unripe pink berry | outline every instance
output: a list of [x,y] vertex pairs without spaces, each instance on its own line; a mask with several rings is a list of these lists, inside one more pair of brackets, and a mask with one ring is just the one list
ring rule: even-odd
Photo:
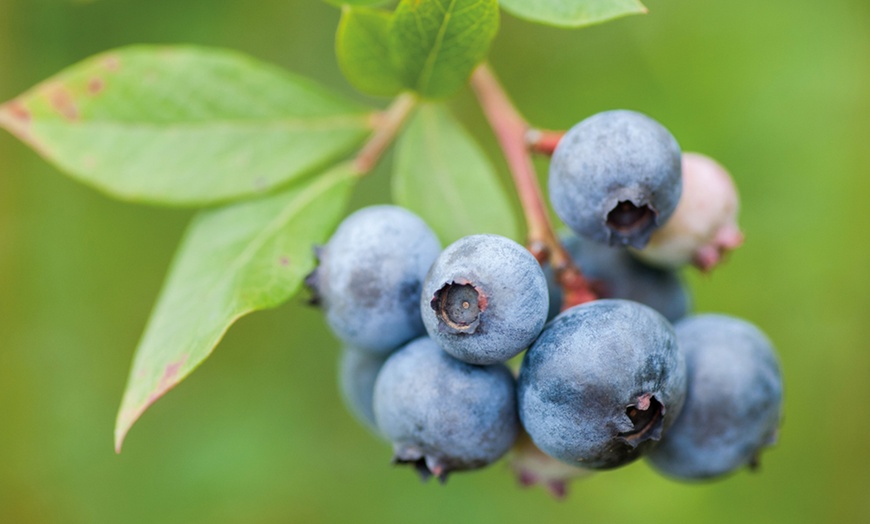
[[566,497],[568,484],[573,480],[587,477],[592,475],[594,471],[567,464],[547,455],[535,446],[528,435],[523,432],[518,438],[509,458],[509,465],[514,472],[519,483],[524,487],[539,485],[545,488],[555,497],[559,499]]
[[728,172],[711,158],[695,153],[683,153],[682,161],[683,192],[674,214],[666,224],[653,233],[647,246],[642,250],[633,251],[637,256],[650,264],[670,269],[676,269],[691,263],[703,271],[709,271],[722,260],[724,254],[740,246],[744,238],[737,223],[739,201],[736,188]]

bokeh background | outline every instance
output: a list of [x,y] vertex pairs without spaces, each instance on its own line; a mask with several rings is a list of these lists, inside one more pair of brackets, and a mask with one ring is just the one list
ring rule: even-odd
[[[202,368],[148,411],[131,432],[121,456],[112,450],[112,427],[134,348],[191,211],[143,207],[113,201],[64,177],[6,132],[0,132],[0,523],[515,522],[870,522],[867,401],[870,397],[870,248],[867,206],[870,181],[870,4],[865,0],[647,0],[650,13],[578,31],[555,30],[505,16],[490,59],[523,113],[536,125],[563,130],[591,113],[615,107],[646,111],[670,128],[686,150],[708,153],[731,169],[741,192],[747,244],[711,276],[687,272],[697,311],[724,311],[754,321],[766,331],[779,349],[786,379],[786,413],[779,446],[764,455],[761,473],[742,472],[716,484],[684,485],[658,477],[644,462],[575,483],[567,500],[558,503],[541,489],[520,490],[503,462],[481,472],[453,476],[446,486],[420,484],[411,471],[389,467],[390,449],[355,423],[342,404],[335,382],[338,344],[327,332],[320,316],[298,297],[282,308],[241,319]],[[112,47],[138,42],[193,43],[235,48],[312,77],[351,96],[356,96],[336,67],[332,46],[339,10],[315,0],[95,0],[0,0],[0,100],[7,100],[73,62]],[[383,168],[363,183],[353,202],[354,207],[388,200],[388,171]],[[497,159],[494,142],[467,91],[453,104]]]

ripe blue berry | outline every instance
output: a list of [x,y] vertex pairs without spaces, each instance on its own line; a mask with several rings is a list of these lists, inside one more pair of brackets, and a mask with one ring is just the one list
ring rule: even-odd
[[518,404],[521,421],[534,442],[542,451],[569,464],[595,469],[614,468],[638,458],[673,422],[683,405],[686,388],[685,365],[672,328],[662,316],[647,306],[632,301],[609,299],[595,301],[566,310],[550,322],[524,357],[518,381]]
[[446,351],[455,357],[469,363],[483,365],[506,361],[528,347],[545,325],[548,308],[548,294],[546,280],[538,262],[524,247],[509,239],[496,235],[472,235],[458,240],[445,249],[432,266],[424,281],[420,307],[425,327],[430,336]]
[[713,478],[756,463],[759,452],[775,440],[782,412],[782,382],[779,364],[771,343],[761,331],[746,321],[724,315],[704,314],[687,318],[675,325],[679,345],[686,358],[688,381],[687,397],[683,411],[658,446],[649,453],[648,457],[653,466],[662,473],[680,480],[695,480]]
[[647,243],[653,230],[666,222],[676,207],[681,193],[681,155],[679,146],[671,134],[656,121],[642,114],[626,110],[614,110],[596,114],[575,125],[562,138],[553,155],[549,175],[550,200],[555,211],[565,224],[578,234],[602,243],[628,245],[641,248]]
[[[671,322],[675,322],[688,313],[690,300],[686,288],[676,272],[652,267],[638,260],[625,248],[601,244],[572,235],[566,235],[563,242],[570,255],[582,270],[585,277],[591,281],[594,288],[600,297],[632,300],[651,307],[660,313]],[[550,297],[550,309],[549,318],[554,318],[561,308],[563,294],[555,280],[552,270],[548,269],[545,273],[548,278]]]
[[499,365],[485,367],[470,365],[455,359],[443,351],[428,336],[413,341],[399,350],[387,360],[376,380],[374,395],[374,411],[378,428],[393,442],[395,462],[414,464],[424,480],[431,474],[444,480],[449,472],[481,468],[495,461],[508,451],[516,438],[519,428],[516,410],[515,381],[507,367]]
[[382,354],[387,354],[404,343],[424,333],[419,311],[419,299],[423,278],[440,251],[440,243],[435,235],[422,219],[401,207],[384,205],[365,208],[350,215],[342,222],[330,240],[319,252],[320,264],[307,281],[324,308],[329,326],[342,341],[359,349]]
[[375,421],[373,406],[374,385],[378,374],[388,356],[358,350],[352,347],[346,347],[342,352],[339,361],[339,387],[345,404],[351,413],[364,425],[375,434],[380,434]]

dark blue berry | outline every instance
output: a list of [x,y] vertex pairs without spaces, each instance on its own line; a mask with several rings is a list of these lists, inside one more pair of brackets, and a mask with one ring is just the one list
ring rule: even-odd
[[657,440],[677,416],[683,404],[686,388],[685,365],[672,328],[665,318],[648,307],[632,301],[607,299],[595,301],[568,309],[550,322],[524,357],[518,381],[518,406],[522,423],[536,445],[544,452],[569,464],[594,469],[614,468],[636,459]]
[[[651,307],[660,313],[671,322],[676,322],[687,314],[690,302],[687,290],[677,272],[649,266],[634,257],[631,252],[622,247],[605,245],[569,234],[564,236],[564,245],[587,279],[591,280],[594,289],[601,298],[615,298],[632,300]],[[562,292],[555,280],[552,270],[548,267],[545,273],[548,279],[550,298],[550,306],[549,319],[555,317],[561,309],[563,296]]]
[[756,463],[761,450],[775,441],[782,413],[782,381],[779,363],[771,343],[759,329],[743,320],[724,315],[705,314],[686,318],[675,326],[678,342],[686,360],[688,379],[687,397],[683,411],[658,446],[649,453],[648,458],[655,468],[668,476],[682,480],[694,480],[714,478]]

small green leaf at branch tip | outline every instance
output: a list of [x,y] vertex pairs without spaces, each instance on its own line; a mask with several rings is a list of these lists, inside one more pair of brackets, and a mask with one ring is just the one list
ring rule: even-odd
[[191,46],[132,46],[100,54],[74,65],[0,107],[0,124],[70,176],[115,197],[143,203],[182,206],[202,206],[265,194],[293,181],[327,168],[357,148],[371,131],[370,110],[339,97],[311,81],[236,52]]
[[578,28],[601,23],[624,16],[635,14],[644,14],[648,12],[647,8],[638,0],[500,0],[501,6],[507,11],[516,16],[531,21],[566,28]]
[[479,233],[496,233],[521,242],[517,214],[512,206],[507,192],[499,180],[495,169],[486,154],[443,104],[423,104],[399,140],[392,179],[393,201],[419,214],[429,224],[444,243],[448,244],[464,236]]
[[401,0],[394,13],[390,36],[390,47],[393,59],[407,87],[427,98],[443,98],[453,94],[466,84],[472,71],[486,56],[498,29],[499,13],[497,0]]
[[177,252],[159,298],[137,349],[117,418],[115,430],[115,446],[118,453],[129,429],[148,407],[187,376],[210,355],[228,328],[239,318],[253,311],[276,307],[291,298],[300,288],[304,278],[316,266],[312,246],[324,242],[340,219],[356,179],[349,164],[345,163],[328,172],[278,194],[201,212],[194,218]]
[[398,72],[391,59],[389,48],[389,31],[391,23],[391,13],[383,10],[361,7],[351,7],[345,6],[342,10],[342,15],[336,35],[336,53],[339,66],[350,83],[364,93],[376,96],[393,96],[402,90],[403,84]]

